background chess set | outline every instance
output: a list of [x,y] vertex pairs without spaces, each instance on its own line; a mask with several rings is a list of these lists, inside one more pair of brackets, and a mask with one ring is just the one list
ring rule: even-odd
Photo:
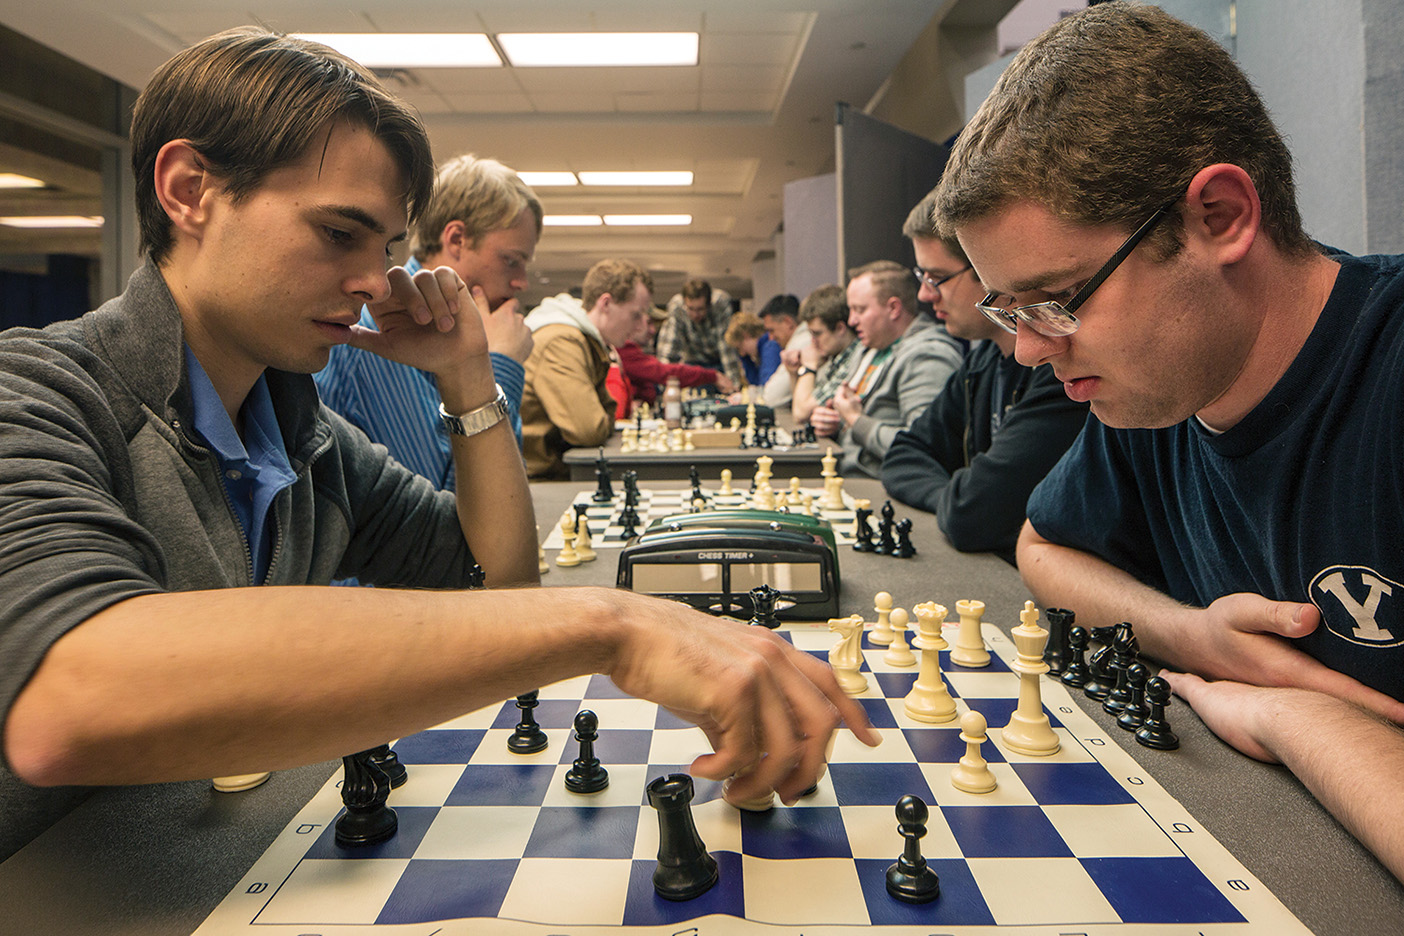
[[[986,669],[956,667],[941,653],[942,670],[960,711],[978,710],[992,727],[982,750],[1000,784],[993,793],[974,795],[954,790],[948,776],[965,749],[957,722],[934,726],[911,721],[902,708],[917,671],[885,664],[886,647],[862,644],[868,688],[859,698],[885,742],[869,750],[842,728],[818,792],[794,806],[744,814],[722,801],[720,784],[698,779],[692,810],[701,837],[721,866],[721,882],[698,899],[672,904],[653,893],[659,825],[643,791],[649,779],[679,771],[708,748],[703,733],[646,702],[624,697],[605,676],[579,677],[542,688],[536,714],[551,743],[537,755],[512,755],[505,744],[521,714],[511,701],[471,713],[395,744],[410,779],[389,801],[399,814],[400,832],[385,844],[351,852],[333,845],[333,825],[341,807],[339,771],[296,817],[196,934],[297,934],[610,933],[671,934],[693,925],[703,934],[771,933],[774,926],[799,927],[809,936],[874,925],[891,934],[1014,932],[1022,934],[1307,934],[1283,906],[1050,679],[1041,680],[1044,706],[1062,746],[1053,757],[1022,756],[1002,746],[999,730],[1016,706],[1019,679],[1010,668],[1015,646],[989,622],[982,633],[994,656]],[[924,906],[899,903],[884,891],[884,871],[903,850],[892,806],[909,792],[931,806],[922,853],[941,878],[941,897]],[[577,752],[569,727],[582,707],[600,716],[596,753],[611,773],[609,789],[589,797],[566,792],[562,780]],[[824,625],[786,625],[780,633],[801,648],[825,659],[835,639]]]
[[[594,489],[582,491],[573,498],[573,504],[585,504],[593,548],[621,548],[627,544],[620,521],[624,500],[622,488],[617,480],[613,482],[614,498],[609,504],[593,501]],[[639,485],[639,503],[635,508],[640,518],[635,531],[641,534],[651,521],[667,515],[691,512],[691,489],[658,490],[646,484]],[[834,530],[836,546],[850,545],[854,542],[855,498],[843,491],[844,509],[827,509],[819,506],[824,490],[803,486],[800,491],[812,498],[814,515],[829,521]],[[707,509],[745,509],[750,503],[748,479],[733,481],[733,494],[721,495],[714,489],[703,489],[707,499]],[[557,522],[541,545],[543,549],[561,549],[564,537]],[[778,501],[788,496],[790,489],[786,487],[774,491]],[[870,520],[870,526],[876,528],[876,520]],[[799,507],[790,507],[792,511],[799,512]]]

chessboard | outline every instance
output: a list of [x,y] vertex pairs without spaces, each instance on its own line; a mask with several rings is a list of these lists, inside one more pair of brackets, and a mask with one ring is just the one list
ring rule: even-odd
[[[583,676],[542,688],[536,716],[550,740],[546,751],[522,757],[505,746],[521,714],[514,704],[495,705],[401,740],[394,746],[410,777],[389,799],[399,818],[399,832],[385,843],[352,851],[335,845],[333,828],[341,808],[339,771],[294,819],[195,934],[225,934],[523,934],[846,934],[867,926],[889,936],[992,933],[1053,934],[1308,934],[1308,930],[1200,824],[1073,702],[1058,680],[1041,678],[1043,704],[1062,747],[1051,757],[1022,756],[1003,745],[1000,730],[1017,704],[1012,640],[986,621],[982,629],[991,665],[972,670],[940,661],[959,713],[979,711],[991,727],[982,751],[999,786],[980,796],[955,790],[949,775],[966,748],[956,722],[930,726],[909,719],[902,703],[917,673],[886,664],[884,647],[862,643],[868,688],[859,698],[884,740],[872,750],[841,728],[818,790],[791,807],[744,813],[724,802],[720,784],[698,779],[691,809],[699,835],[720,866],[720,882],[696,899],[670,903],[652,887],[660,831],[643,789],[652,778],[681,771],[708,747],[701,731],[648,703],[625,696],[604,676]],[[940,877],[940,897],[927,904],[899,903],[885,891],[885,871],[903,851],[893,805],[911,793],[931,807],[921,853]],[[608,788],[590,796],[567,792],[562,781],[578,751],[569,727],[584,707],[598,714],[600,729],[594,751],[611,774]],[[824,658],[836,639],[824,625],[795,624],[779,631],[796,646]]]
[[[622,491],[616,483],[613,501],[606,503],[593,501],[594,489],[579,492],[572,500],[572,511],[575,504],[585,504],[593,548],[621,548],[628,543],[619,520],[625,504]],[[635,531],[642,533],[651,521],[664,516],[692,511],[691,488],[660,490],[644,484],[639,486],[639,503],[635,509],[640,519]],[[842,496],[845,506],[841,509],[814,508],[814,512],[833,526],[836,545],[851,545],[854,541],[854,498],[845,492]],[[716,488],[702,487],[709,509],[743,509],[749,506],[750,500],[745,481],[740,481],[731,494],[720,494]],[[559,523],[555,523],[542,544],[543,549],[560,549],[564,543]],[[823,493],[823,488],[801,487],[801,493],[809,495],[816,506]],[[787,489],[775,491],[777,498],[784,498],[790,493]],[[875,519],[869,526],[876,527]]]

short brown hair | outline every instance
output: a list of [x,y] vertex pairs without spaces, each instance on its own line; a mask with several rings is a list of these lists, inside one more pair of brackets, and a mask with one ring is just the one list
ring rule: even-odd
[[542,233],[543,210],[540,200],[513,170],[496,160],[465,154],[448,161],[438,170],[432,197],[413,225],[410,251],[421,261],[428,260],[440,251],[442,231],[454,220],[464,223],[470,246],[475,246],[483,235],[513,226],[524,211],[530,211],[534,218],[537,237]]
[[653,282],[650,274],[635,263],[626,259],[606,259],[595,264],[587,273],[582,286],[582,305],[586,311],[592,310],[603,295],[608,294],[617,302],[626,302],[632,297],[636,284],[641,284],[651,293],[653,289]]
[[700,298],[704,299],[710,310],[712,299],[712,288],[709,282],[695,277],[685,282],[680,293],[684,300]]
[[799,312],[799,319],[807,324],[817,319],[829,329],[834,330],[842,323],[846,328],[849,315],[845,290],[834,284],[827,284],[812,291],[802,303]]
[[848,278],[850,283],[861,276],[870,275],[874,295],[880,303],[885,303],[889,298],[896,297],[906,312],[912,315],[917,314],[917,289],[914,277],[908,268],[889,260],[879,260],[848,270]]
[[413,219],[429,200],[433,182],[432,153],[425,128],[413,110],[386,91],[366,68],[326,46],[253,27],[243,27],[218,34],[180,52],[158,69],[136,102],[132,125],[132,157],[142,250],[157,264],[168,254],[172,241],[170,220],[156,197],[154,171],[158,151],[171,140],[187,140],[235,204],[251,195],[270,172],[299,160],[334,120],[346,120],[366,127],[386,146],[404,176],[409,214]]
[[[1243,168],[1256,187],[1261,201],[1263,229],[1282,250],[1296,254],[1314,249],[1302,229],[1293,186],[1290,154],[1257,93],[1226,51],[1205,32],[1178,21],[1155,6],[1118,2],[1095,5],[1061,20],[1021,49],[956,142],[938,188],[936,221],[947,234],[1016,201],[1028,200],[1075,224],[1136,227],[1159,207],[1183,196],[1193,175],[1208,165],[1225,162]],[[1163,259],[1179,251],[1184,224],[1178,212],[1171,212],[1148,240]]]
[[748,338],[757,338],[766,332],[766,328],[758,316],[753,313],[744,311],[734,314],[730,320],[724,335],[724,341],[733,348],[738,349],[743,341]]
[[937,190],[933,189],[909,213],[902,230],[903,235],[912,240],[936,240],[960,263],[969,264],[968,256],[953,233],[945,232],[938,229],[935,220],[936,196]]

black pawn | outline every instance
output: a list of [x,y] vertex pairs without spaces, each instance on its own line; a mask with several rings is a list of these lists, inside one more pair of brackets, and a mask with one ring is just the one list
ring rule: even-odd
[[854,551],[865,552],[875,552],[875,547],[872,540],[873,532],[868,522],[871,515],[871,510],[858,506],[855,510],[855,542],[852,547]]
[[1075,613],[1070,610],[1058,608],[1046,609],[1045,616],[1049,637],[1043,658],[1050,668],[1049,673],[1053,676],[1061,676],[1070,662],[1072,653],[1069,641],[1069,632],[1075,621]]
[[673,774],[655,779],[647,786],[648,802],[657,810],[659,825],[658,865],[653,875],[654,888],[661,898],[676,901],[690,900],[704,893],[717,883],[719,874],[717,862],[708,852],[696,829],[690,807],[694,792],[692,777],[685,774]]
[[597,489],[591,499],[597,503],[611,503],[614,497],[609,463],[604,456],[602,447],[596,462]]
[[919,840],[927,833],[928,807],[919,797],[905,794],[896,804],[898,831],[905,839],[904,851],[897,861],[886,870],[886,889],[891,896],[906,903],[928,903],[940,895],[939,877],[928,865],[921,853]]
[[750,624],[776,630],[780,623],[776,615],[776,604],[782,592],[767,584],[763,584],[749,590],[749,594],[753,607],[753,612]]
[[706,500],[706,496],[702,491],[699,472],[697,467],[694,465],[689,468],[689,478],[691,485],[691,494],[688,502],[699,500]]
[[885,502],[880,514],[881,518],[879,525],[879,542],[875,552],[884,555],[895,555],[896,547],[894,536],[894,523],[895,511],[890,500]]
[[1129,666],[1126,673],[1131,695],[1130,700],[1123,709],[1116,722],[1121,728],[1131,731],[1138,729],[1143,723],[1148,712],[1145,700],[1145,689],[1149,674],[1148,669],[1137,661]]
[[1085,628],[1074,625],[1068,630],[1068,641],[1069,651],[1067,663],[1060,677],[1063,683],[1076,688],[1084,686],[1090,675],[1085,658],[1085,653],[1090,641],[1090,635]]
[[916,551],[911,540],[911,532],[913,525],[910,518],[904,518],[896,524],[897,540],[896,551],[892,554],[899,558],[910,558],[916,555]]
[[406,769],[388,743],[369,750],[367,753],[370,760],[386,774],[392,789],[398,789],[407,781],[407,773]]
[[395,810],[386,804],[391,787],[388,776],[370,760],[370,750],[343,757],[344,775],[341,792],[346,812],[335,822],[335,841],[338,846],[349,848],[367,847],[381,843],[395,835],[398,827],[398,818]]
[[572,505],[576,515],[576,533],[577,537],[582,533],[587,537],[586,542],[590,542],[589,538],[590,534],[587,510],[588,512],[588,505],[584,503],[577,503]]
[[1131,690],[1127,675],[1128,668],[1134,664],[1138,650],[1138,642],[1134,635],[1130,624],[1123,624],[1116,629],[1112,644],[1113,663],[1112,671],[1115,675],[1114,687],[1103,701],[1103,709],[1110,714],[1119,715],[1131,701]]
[[485,573],[480,564],[474,562],[470,564],[468,573],[467,586],[470,589],[480,589],[485,587]]
[[516,698],[516,705],[522,713],[521,718],[507,744],[508,749],[513,753],[524,755],[536,753],[547,748],[548,738],[535,719],[533,710],[539,704],[538,699],[539,690],[533,690]]
[[1170,700],[1171,690],[1168,682],[1157,675],[1146,682],[1145,695],[1148,712],[1142,725],[1135,733],[1136,740],[1144,746],[1159,750],[1173,750],[1179,748],[1179,740],[1170,727],[1165,717],[1165,710]]
[[564,783],[567,790],[574,793],[589,794],[604,790],[609,784],[608,772],[594,754],[594,743],[598,737],[598,718],[592,710],[581,710],[574,719],[575,736],[580,746],[578,755],[565,777]]
[[625,506],[620,518],[621,530],[620,537],[626,540],[631,539],[637,535],[637,525],[639,521],[639,517],[634,506],[626,502]]

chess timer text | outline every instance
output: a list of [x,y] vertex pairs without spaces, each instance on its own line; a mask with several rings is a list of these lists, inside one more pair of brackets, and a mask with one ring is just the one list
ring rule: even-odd
[[717,552],[700,552],[696,554],[699,561],[726,560],[750,560],[754,558],[755,553],[747,551],[721,551]]

